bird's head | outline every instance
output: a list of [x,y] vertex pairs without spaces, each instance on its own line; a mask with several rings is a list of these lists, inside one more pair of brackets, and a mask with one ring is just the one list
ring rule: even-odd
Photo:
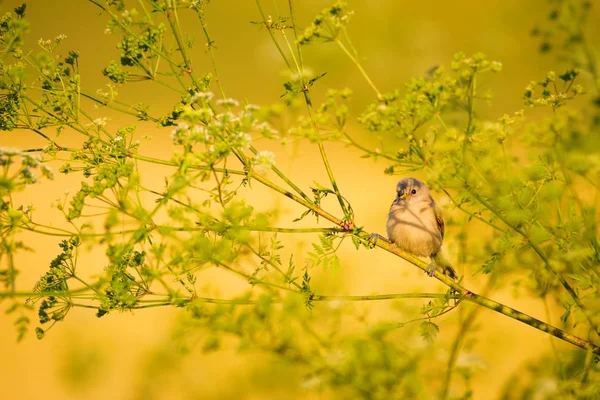
[[430,201],[431,198],[429,189],[424,183],[414,178],[405,178],[398,183],[396,191],[397,191],[397,196],[395,202],[397,204],[405,204],[418,203],[424,201]]

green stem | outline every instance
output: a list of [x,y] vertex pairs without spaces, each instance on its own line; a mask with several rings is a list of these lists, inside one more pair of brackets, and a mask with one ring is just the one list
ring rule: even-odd
[[[213,171],[235,175],[245,176],[248,174],[244,171],[224,168],[215,168],[208,165],[201,165],[196,164],[189,166],[190,169],[197,170]],[[130,154],[130,157],[142,161],[144,161],[156,164],[171,166],[180,166],[176,162],[168,160],[164,160],[141,155],[137,154]]]
[[276,39],[272,31],[272,26],[268,24],[267,20],[260,4],[260,0],[255,0],[258,9],[261,15],[261,17],[263,21],[263,23],[267,29],[267,31],[276,47],[283,59],[289,69],[291,69],[292,68],[283,50]]
[[[566,377],[565,370],[563,364],[560,359],[559,353],[555,343],[554,338],[549,337],[550,344],[554,355],[556,364],[557,364],[561,380],[565,381]],[[552,320],[550,310],[548,303],[547,298],[544,294],[543,300],[546,317],[547,320],[550,321]]]
[[538,255],[542,260],[546,266],[557,278],[569,294],[578,307],[582,312],[590,324],[599,335],[600,333],[600,328],[597,323],[594,322],[595,314],[584,306],[576,292],[560,273],[552,267],[548,259],[542,251],[540,247],[530,239],[526,232],[511,223],[505,218],[489,203],[480,196],[467,188],[473,197],[474,197],[483,205],[492,212],[509,227],[522,236]]
[[57,297],[68,297],[82,293],[87,292],[91,290],[94,291],[93,287],[100,286],[100,283],[98,283],[93,285],[89,285],[85,287],[70,290],[66,291],[42,291],[38,292],[34,291],[30,291],[0,292],[0,298],[11,297],[29,297],[33,298],[40,297],[48,297],[52,296]]
[[315,294],[311,300],[314,301],[374,301],[396,299],[410,298],[419,299],[443,299],[445,296],[445,294],[430,293],[404,293],[400,294],[389,294],[377,295],[355,296],[345,296],[325,295],[321,295]]
[[441,188],[443,192],[447,195],[454,205],[460,210],[471,217],[475,218],[493,228],[498,231],[502,233],[506,233],[504,230],[491,222],[474,213],[472,213],[461,206],[450,194],[445,188]]
[[206,24],[204,17],[204,11],[196,7],[196,12],[198,16],[203,32],[207,41],[206,45],[209,53],[211,57],[215,79],[216,81],[222,96],[222,98],[226,98],[226,96],[220,80],[216,64],[216,61],[213,49],[213,42],[211,38],[207,29]]
[[294,285],[297,289],[301,290],[302,289],[300,285],[296,282],[290,279],[291,277],[286,274],[276,263],[260,254],[260,252],[255,250],[252,246],[248,245],[247,246],[251,252],[261,259],[264,263],[265,262],[275,269],[281,276],[285,279],[286,283]]
[[[82,96],[99,104],[121,113],[133,116],[139,119],[139,113],[136,111],[131,111],[117,107],[111,104],[111,102],[101,100],[90,94],[82,92],[81,94]],[[154,122],[158,122],[158,119],[148,115],[148,119]]]
[[596,355],[600,355],[600,347],[583,339],[568,333],[551,325],[545,323],[535,318],[492,300],[468,291],[463,299],[478,304],[526,324],[536,329],[540,330],[583,349],[593,351]]
[[462,149],[463,151],[462,155],[464,160],[466,153],[467,148],[473,128],[474,112],[474,100],[476,93],[476,75],[477,71],[474,71],[472,78],[469,83],[468,94],[468,120],[467,125],[465,131],[465,137],[463,143]]
[[[310,119],[317,138],[318,138],[317,145],[329,179],[344,215],[346,220],[350,219],[350,215],[336,182],[323,145],[320,135],[312,110],[312,103],[310,99],[309,89],[305,82],[305,78],[303,73],[304,68],[301,49],[297,39],[298,39],[298,35],[293,0],[288,0],[292,23],[293,30],[296,40],[298,58],[297,62],[294,56],[294,60],[301,82],[305,101]],[[284,38],[288,46],[292,55],[294,54],[284,33],[282,32]]]
[[292,291],[290,292],[298,293],[292,289],[288,287],[273,283],[267,281],[261,280],[256,279],[249,275],[235,269],[223,263],[218,261],[214,261],[215,264],[224,268],[244,278],[249,282],[251,282],[269,287],[273,287],[287,291]]
[[344,229],[345,223],[341,220],[330,214],[324,210],[317,206],[312,203],[308,202],[294,194],[289,191],[282,188],[262,177],[258,175],[252,175],[252,179],[254,179],[266,186],[274,190],[295,201],[300,204],[309,209],[318,215],[330,221]]
[[[600,355],[600,347],[576,336],[570,334],[560,329],[545,323],[533,317],[481,295],[471,292],[457,282],[436,270],[434,273],[434,277],[446,285],[451,288],[465,300],[482,306],[524,323],[534,328],[547,333],[558,338],[581,348],[591,350],[596,354]],[[385,240],[377,240],[376,246],[400,257],[416,266],[426,273],[429,265],[418,257],[410,253],[401,250],[391,243]],[[354,235],[365,242],[370,241],[370,235],[366,232],[361,232]]]
[[379,157],[384,158],[390,161],[396,162],[399,161],[395,158],[383,152],[379,153],[375,151],[370,150],[367,148],[361,145],[352,138],[347,132],[343,131],[342,133],[350,143],[353,146],[357,148],[374,157]]
[[375,92],[379,100],[383,100],[383,97],[362,66],[355,56],[349,51],[339,38],[336,38],[335,41],[343,51],[351,60],[354,63],[368,83]]
[[[451,351],[442,388],[442,393],[440,397],[441,400],[447,399],[451,382],[453,371],[461,349],[467,334],[474,323],[478,313],[483,309],[479,307],[476,307],[464,318],[453,342]],[[492,275],[485,288],[484,293],[489,293],[495,284],[496,276]]]
[[131,30],[119,20],[119,18],[105,5],[101,4],[99,0],[87,0],[97,6],[102,10],[108,14],[109,14],[113,21],[117,23],[122,30],[133,36],[149,48],[158,55],[162,57],[166,60],[172,65],[177,65],[177,63],[162,51],[146,41],[141,37]]
[[[312,203],[312,200],[293,182],[283,174],[283,172],[273,165],[271,168],[274,173],[279,177],[287,184],[293,189],[305,200]],[[250,150],[255,154],[257,154],[258,153],[256,149],[252,146],[250,146]]]
[[[220,82],[213,49],[213,43],[208,32],[204,18],[204,12],[196,9],[197,14],[200,20],[201,25],[207,41],[208,50],[211,56],[212,63],[216,81],[222,96],[224,99],[226,96],[224,90]],[[288,178],[278,168],[273,165],[271,168],[275,173],[307,201],[311,201],[309,197],[295,184]],[[250,146],[250,150],[255,154],[259,153],[254,146]],[[258,4],[259,9],[264,18],[260,4]],[[272,35],[270,27],[267,27],[270,34]]]
[[172,31],[175,38],[181,54],[184,61],[184,70],[189,76],[197,89],[200,86],[197,80],[193,74],[192,66],[191,61],[187,53],[186,47],[181,36],[181,31],[178,16],[177,9],[174,3],[174,0],[171,0],[171,6],[173,17],[171,17],[171,13],[167,13],[167,18]]
[[[291,228],[269,227],[257,227],[240,225],[230,228],[256,232],[263,232],[286,233],[327,233],[344,232],[341,228]],[[187,232],[202,231],[213,230],[209,227],[204,226],[191,228],[183,227],[179,227],[163,226],[157,225],[157,228],[174,231]]]

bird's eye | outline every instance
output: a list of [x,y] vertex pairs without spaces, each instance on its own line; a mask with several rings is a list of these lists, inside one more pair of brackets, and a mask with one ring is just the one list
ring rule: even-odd
[[413,189],[411,192],[413,195],[417,193],[416,189]]

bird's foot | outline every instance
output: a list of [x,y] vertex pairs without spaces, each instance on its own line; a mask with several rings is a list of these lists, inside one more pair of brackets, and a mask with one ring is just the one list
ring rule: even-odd
[[376,233],[372,233],[371,235],[370,233],[368,240],[369,248],[373,248],[376,247],[378,241],[381,240],[387,241],[384,237]]
[[435,263],[432,262],[431,265],[430,263],[426,269],[426,272],[429,277],[433,277],[435,273],[436,269],[436,267]]
[[456,281],[458,280],[458,275],[455,270],[450,266],[448,266],[444,268],[444,274],[450,278]]

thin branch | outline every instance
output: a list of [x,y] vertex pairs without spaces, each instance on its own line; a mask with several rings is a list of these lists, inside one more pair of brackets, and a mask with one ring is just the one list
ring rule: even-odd
[[491,211],[508,226],[516,232],[523,236],[545,264],[548,269],[554,274],[566,290],[582,312],[590,324],[599,335],[600,333],[600,327],[595,321],[596,316],[588,308],[584,306],[576,292],[560,273],[552,267],[548,259],[539,246],[531,240],[527,234],[523,230],[511,223],[489,203],[476,193],[468,188],[466,189],[482,204]]

